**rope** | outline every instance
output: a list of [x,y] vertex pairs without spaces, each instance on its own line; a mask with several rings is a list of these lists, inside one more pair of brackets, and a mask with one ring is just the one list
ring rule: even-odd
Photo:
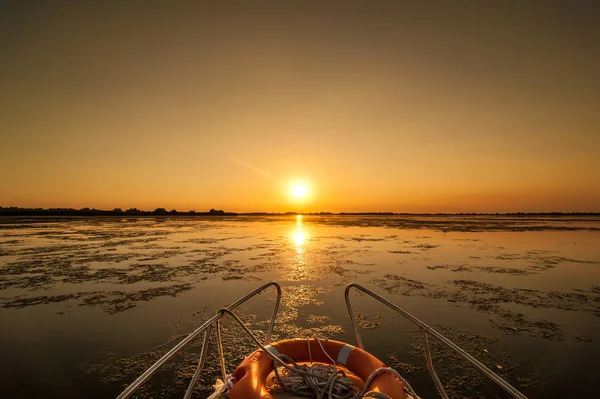
[[309,330],[304,330],[300,335],[300,336],[305,333],[303,332],[308,332],[312,334],[307,338],[307,346],[309,357],[310,362],[312,365],[312,357],[310,343],[310,338],[314,338],[319,345],[322,351],[335,367],[338,363],[327,353],[323,346],[321,342],[321,339],[327,341],[326,337],[320,338],[319,334],[313,333]]
[[220,399],[226,397],[227,392],[233,387],[235,378],[231,374],[227,374],[224,381],[217,377],[216,383],[213,385],[214,391],[215,389],[214,393],[210,395],[207,399]]
[[[275,381],[281,389],[298,396],[321,399],[360,399],[365,397],[383,399],[390,399],[387,395],[377,392],[368,391],[368,387],[377,376],[384,373],[390,374],[402,381],[410,394],[419,399],[410,385],[394,369],[387,367],[383,367],[374,371],[365,382],[364,386],[360,391],[346,375],[344,371],[330,365],[315,364],[310,366],[297,364],[293,359],[283,354],[276,356],[269,352],[266,348],[247,327],[240,318],[229,309],[221,308],[218,312],[229,314],[243,329],[250,337],[274,362]],[[328,358],[335,364],[337,363],[327,354],[316,334],[314,336]],[[279,374],[278,365],[283,368],[282,375]],[[309,355],[312,363],[312,358],[309,344]],[[291,367],[285,362],[291,363]]]

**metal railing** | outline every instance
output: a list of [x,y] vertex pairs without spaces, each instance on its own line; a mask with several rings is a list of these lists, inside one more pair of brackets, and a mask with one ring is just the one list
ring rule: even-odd
[[528,398],[520,392],[506,381],[496,374],[483,364],[459,347],[429,326],[409,313],[392,303],[362,286],[355,283],[350,283],[345,290],[345,299],[357,342],[359,348],[364,349],[363,343],[359,333],[358,328],[352,307],[350,302],[349,293],[352,288],[359,290],[377,300],[403,316],[418,326],[424,337],[424,349],[427,368],[435,384],[438,391],[443,398],[448,399],[448,396],[434,368],[430,352],[428,336],[431,335],[456,352],[476,368],[515,398],[524,399]]
[[[221,363],[222,374],[224,380],[227,373],[223,359],[223,348],[221,338],[221,325],[220,320],[227,314],[220,310],[211,318],[181,341],[150,367],[122,392],[116,399],[123,399],[127,398],[141,385],[163,365],[186,346],[199,335],[204,332],[202,347],[199,360],[198,365],[184,396],[184,399],[189,399],[197,383],[203,369],[208,349],[209,338],[216,323],[217,341]],[[271,286],[275,286],[277,293],[277,297],[272,314],[270,323],[266,333],[265,345],[269,343],[280,303],[281,299],[281,287],[276,282],[269,282],[240,298],[224,309],[232,310],[248,300]]]
[[[418,326],[424,337],[424,349],[427,368],[442,398],[448,399],[448,396],[434,368],[430,352],[428,336],[431,335],[455,351],[481,372],[514,397],[521,399],[528,398],[507,382],[469,354],[423,322],[399,307],[369,290],[355,283],[350,283],[345,290],[345,299],[359,349],[365,349],[360,335],[349,297],[350,290],[354,288],[372,297],[400,314]],[[227,374],[224,362],[220,320],[227,314],[224,310],[219,310],[214,316],[199,327],[176,345],[151,366],[120,394],[116,399],[123,399],[127,398],[156,372],[162,366],[204,331],[203,340],[198,365],[185,393],[184,399],[190,398],[203,370],[207,354],[210,335],[216,325],[216,335],[223,380]],[[281,300],[281,286],[274,282],[269,282],[242,297],[224,309],[231,311],[251,298],[272,286],[276,287],[277,295],[270,322],[266,334],[265,345],[269,344],[272,332]]]

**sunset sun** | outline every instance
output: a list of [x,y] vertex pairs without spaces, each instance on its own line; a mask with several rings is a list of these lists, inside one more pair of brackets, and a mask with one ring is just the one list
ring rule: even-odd
[[303,198],[307,195],[308,191],[307,187],[305,184],[297,183],[292,186],[291,191],[292,196],[299,199]]

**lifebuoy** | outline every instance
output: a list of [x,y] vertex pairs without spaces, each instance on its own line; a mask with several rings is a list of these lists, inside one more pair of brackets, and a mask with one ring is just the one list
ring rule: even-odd
[[[266,388],[265,381],[273,367],[273,362],[270,356],[260,349],[247,357],[238,367],[233,375],[236,382],[229,392],[229,399],[274,399]],[[326,352],[340,365],[344,366],[364,382],[376,370],[382,367],[386,367],[378,358],[363,350],[339,341],[331,340],[319,340]],[[266,347],[273,355],[285,354],[298,363],[312,361],[314,363],[333,364],[327,356],[315,338],[309,340],[303,339],[293,339],[280,341]],[[395,399],[405,399],[403,383],[390,374],[385,373],[379,375],[373,379],[369,387],[369,391],[381,392]],[[310,345],[310,357],[309,354],[308,345]]]

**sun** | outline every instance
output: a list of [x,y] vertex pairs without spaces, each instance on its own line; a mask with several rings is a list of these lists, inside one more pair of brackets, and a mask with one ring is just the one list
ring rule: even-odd
[[299,199],[303,198],[307,195],[308,191],[307,186],[304,184],[298,183],[293,185],[291,189],[291,193],[294,197]]

